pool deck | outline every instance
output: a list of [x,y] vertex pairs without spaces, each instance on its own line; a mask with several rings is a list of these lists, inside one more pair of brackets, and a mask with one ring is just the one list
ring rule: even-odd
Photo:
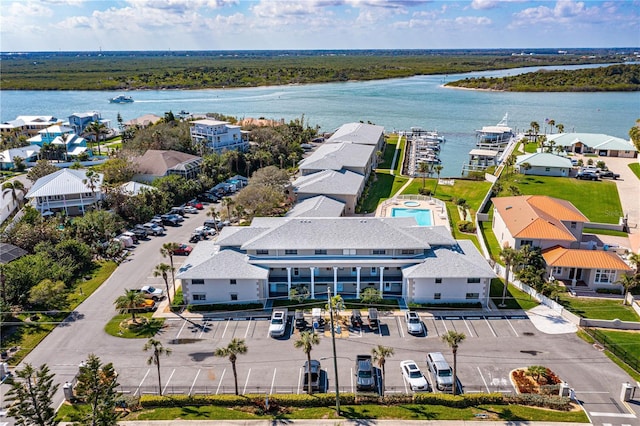
[[[429,209],[432,213],[432,226],[444,226],[450,230],[450,226],[445,203],[441,200],[425,196],[417,195],[401,195],[387,200],[380,204],[376,210],[375,217],[392,217],[393,208],[416,209]],[[408,206],[404,204],[407,201],[417,202],[418,206]]]

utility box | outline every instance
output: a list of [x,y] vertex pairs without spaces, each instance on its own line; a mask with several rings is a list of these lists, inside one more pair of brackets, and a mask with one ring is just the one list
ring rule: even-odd
[[567,382],[561,382],[559,388],[559,396],[562,397],[569,397],[570,395],[570,388]]
[[1,362],[0,365],[0,379],[3,379],[9,375],[9,370],[8,363],[4,362]]
[[72,402],[75,398],[74,397],[73,386],[70,382],[66,382],[63,386],[63,393],[66,401]]
[[628,383],[623,383],[622,386],[620,398],[621,400],[626,402],[632,400],[634,396],[635,391],[635,387],[631,385],[631,384],[627,382]]

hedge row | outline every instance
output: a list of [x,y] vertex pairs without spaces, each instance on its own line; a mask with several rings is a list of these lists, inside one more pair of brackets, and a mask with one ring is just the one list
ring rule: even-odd
[[421,393],[414,396],[414,402],[418,404],[435,405],[440,405],[455,408],[464,408],[486,404],[505,404],[504,397],[501,393],[480,393],[457,395],[425,393]]
[[533,394],[518,394],[516,395],[504,397],[505,403],[540,407],[545,408],[564,411],[568,411],[572,408],[570,398],[557,396]]

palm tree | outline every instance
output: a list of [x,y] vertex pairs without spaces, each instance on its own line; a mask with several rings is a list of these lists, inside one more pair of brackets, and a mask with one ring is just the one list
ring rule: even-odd
[[164,257],[168,257],[170,261],[171,272],[172,280],[172,287],[175,295],[175,270],[173,260],[174,252],[179,248],[179,244],[175,242],[169,242],[164,244],[160,250],[161,255]]
[[430,164],[426,162],[423,161],[418,164],[418,171],[422,176],[422,186],[423,190],[425,186],[425,180],[426,176],[430,171]]
[[10,194],[14,203],[16,203],[20,208],[21,204],[21,200],[18,197],[17,191],[21,191],[24,195],[24,186],[22,182],[16,179],[6,182],[2,185],[3,199],[6,194]]
[[382,396],[384,396],[384,392],[385,388],[384,384],[385,382],[385,369],[386,359],[392,357],[394,353],[394,349],[390,347],[386,347],[381,345],[376,346],[378,347],[372,348],[371,353],[373,358],[373,362],[377,362],[382,371]]
[[629,255],[628,259],[630,263],[635,269],[635,274],[640,274],[640,253],[631,253],[633,254]]
[[211,206],[209,210],[206,214],[207,216],[212,218],[214,222],[214,227],[216,231],[216,233],[219,233],[218,221],[220,217],[218,212],[215,207],[216,206]]
[[98,149],[98,155],[101,155],[100,144],[101,135],[104,134],[107,129],[106,125],[96,120],[91,123],[86,127],[86,131],[87,131],[94,134],[95,136]]
[[538,131],[539,133],[540,127],[538,123],[539,122],[533,121],[530,123],[530,127],[535,135],[535,141],[537,141]]
[[122,313],[131,313],[132,317],[132,322],[136,323],[136,318],[135,313],[141,308],[139,308],[144,302],[144,298],[143,294],[135,290],[125,290],[125,294],[118,297],[114,303],[117,309]]
[[248,349],[245,343],[244,339],[233,338],[227,346],[215,349],[214,356],[220,357],[224,357],[228,358],[231,363],[234,376],[235,386],[235,394],[239,395],[238,389],[238,385],[236,365],[237,355],[244,354],[248,351]]
[[232,208],[235,203],[235,201],[230,197],[224,197],[222,200],[222,204],[227,210],[227,218],[230,222],[231,221],[232,215]]
[[559,133],[564,133],[564,125],[560,123],[559,122],[556,126],[557,129]]
[[452,349],[453,357],[453,392],[454,397],[457,393],[457,352],[459,344],[467,337],[464,333],[460,333],[450,330],[442,336],[442,341],[448,345]]
[[551,135],[553,133],[553,129],[555,125],[555,120],[551,119],[549,121],[548,119],[547,125],[548,123],[550,127],[550,131]]
[[532,168],[531,164],[527,162],[525,162],[520,165],[520,169],[524,171],[523,174],[526,175],[526,172]]
[[442,169],[443,171],[444,166],[438,164],[433,167],[433,169],[437,175],[437,177],[434,188],[433,194],[435,197],[435,195],[439,181],[440,176]]
[[309,331],[305,331],[301,333],[301,334],[299,339],[294,342],[294,348],[302,348],[303,352],[307,355],[308,371],[308,393],[311,394],[312,392],[311,363],[311,351],[314,345],[318,345],[320,342],[318,335]]
[[169,356],[172,351],[170,348],[164,348],[161,342],[152,338],[148,340],[143,349],[144,351],[153,350],[152,354],[147,360],[148,365],[154,364],[157,368],[158,377],[159,395],[162,396],[162,388],[160,368],[160,358],[162,355]]
[[92,170],[87,170],[85,174],[86,178],[82,180],[82,183],[88,186],[91,190],[94,200],[94,206],[98,206],[97,200],[95,195],[95,191],[97,186],[97,184],[100,180],[100,175]]
[[509,281],[509,275],[511,266],[518,258],[519,254],[517,250],[513,249],[508,246],[504,246],[499,254],[500,258],[505,262],[505,280],[502,297],[502,301],[499,307],[505,307],[505,301],[507,289]]
[[168,273],[170,270],[173,274],[173,269],[170,265],[163,263],[157,264],[152,275],[155,277],[161,276],[165,283],[169,305],[171,306],[172,303],[168,283]]
[[626,305],[627,296],[628,292],[639,285],[640,281],[640,274],[634,274],[630,275],[626,274],[623,274],[616,283],[622,285],[624,289],[623,301],[623,305]]

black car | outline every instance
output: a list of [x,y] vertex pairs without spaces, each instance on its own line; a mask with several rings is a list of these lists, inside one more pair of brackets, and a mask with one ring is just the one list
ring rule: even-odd
[[599,173],[599,177],[603,179],[605,178],[609,179],[613,179],[615,180],[619,178],[621,176],[609,170],[604,170],[606,171],[602,171]]
[[163,225],[174,226],[179,226],[179,222],[171,215],[162,215],[161,218]]
[[576,177],[577,179],[586,180],[591,180],[595,181],[598,180],[598,175],[596,171],[590,170],[582,170],[577,173]]
[[294,315],[295,325],[296,329],[301,330],[305,330],[307,327],[307,323],[304,316],[304,312],[300,310],[297,310]]
[[130,232],[134,234],[138,239],[138,240],[142,239],[146,239],[148,234],[147,233],[147,232],[144,228],[140,227],[137,226],[130,229]]

